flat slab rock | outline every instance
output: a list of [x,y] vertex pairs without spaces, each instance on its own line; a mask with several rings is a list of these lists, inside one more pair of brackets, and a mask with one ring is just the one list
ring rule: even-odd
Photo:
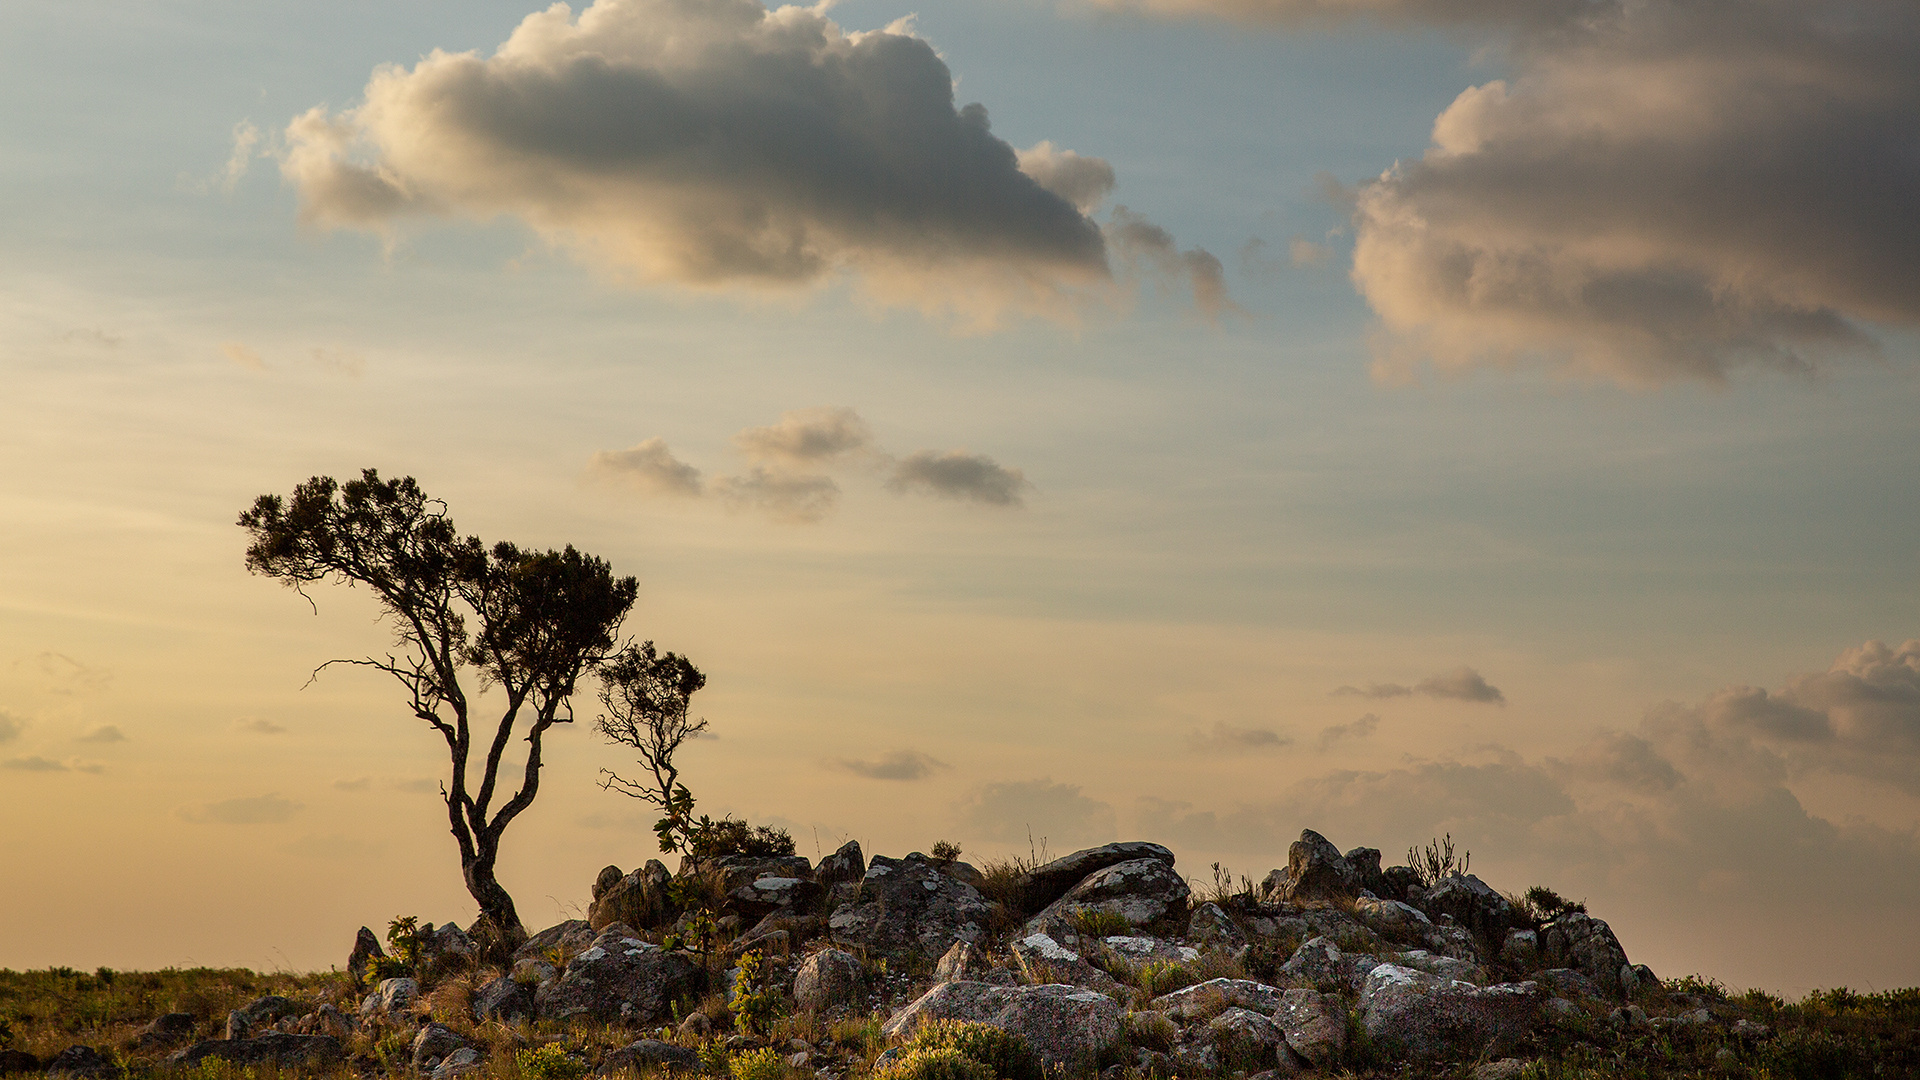
[[1370,972],[1359,1000],[1363,1024],[1371,1042],[1388,1054],[1424,1062],[1504,1053],[1518,1047],[1544,1017],[1548,993],[1536,982],[1506,983],[1482,987],[1397,965],[1382,963]]
[[1280,988],[1245,979],[1217,978],[1152,999],[1147,1008],[1167,1015],[1177,1020],[1191,1020],[1203,1015],[1219,1012],[1222,1005],[1247,1009],[1270,1017],[1280,1006],[1283,1000],[1283,992]]
[[938,863],[919,855],[897,860],[878,855],[872,859],[860,885],[857,902],[837,908],[828,924],[829,937],[837,945],[856,946],[883,955],[919,954],[933,960],[945,954],[956,941],[977,942],[983,937],[990,906],[976,888],[947,874]]
[[168,1061],[175,1064],[194,1065],[211,1058],[242,1065],[271,1064],[281,1067],[332,1065],[346,1060],[339,1039],[325,1035],[300,1035],[269,1031],[257,1036],[236,1040],[204,1040],[169,1056]]
[[1081,850],[1054,860],[1016,879],[1016,885],[1026,911],[1036,911],[1058,899],[1090,874],[1107,867],[1142,858],[1153,858],[1171,866],[1176,862],[1173,852],[1161,845],[1138,841],[1114,843]]
[[910,1035],[927,1021],[946,1020],[984,1023],[1024,1037],[1050,1072],[1078,1072],[1095,1065],[1101,1053],[1118,1041],[1122,1027],[1122,1009],[1112,998],[1095,991],[1061,984],[1005,987],[971,980],[940,983],[888,1020],[882,1032],[890,1038]]

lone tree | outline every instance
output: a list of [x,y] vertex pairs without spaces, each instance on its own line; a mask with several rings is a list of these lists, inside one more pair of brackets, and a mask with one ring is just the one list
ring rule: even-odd
[[[482,937],[492,949],[510,951],[527,937],[511,897],[494,876],[500,841],[507,826],[532,803],[539,789],[543,735],[552,725],[573,721],[570,699],[581,677],[616,652],[618,629],[638,594],[634,577],[615,578],[605,561],[574,550],[525,551],[505,541],[488,547],[477,537],[460,537],[442,502],[428,497],[413,479],[383,480],[370,468],[356,481],[314,476],[289,497],[263,494],[237,522],[253,537],[245,555],[249,571],[280,580],[306,597],[307,584],[327,580],[370,589],[395,633],[394,650],[381,658],[327,661],[372,667],[395,678],[406,692],[411,713],[445,738],[451,769],[442,791],[467,888],[480,908]],[[497,687],[505,703],[490,739],[476,744],[474,703],[461,677],[472,671],[475,693]],[[528,747],[519,786],[495,808],[495,800],[514,785],[499,783],[503,755],[522,720]],[[468,776],[476,749],[484,753],[477,776]]]
[[671,652],[659,655],[651,641],[628,647],[600,667],[601,685],[599,698],[606,711],[597,718],[597,727],[607,739],[637,749],[640,763],[648,768],[652,779],[629,780],[603,768],[603,789],[617,790],[657,807],[663,813],[655,827],[663,852],[685,848],[690,838],[694,800],[687,788],[678,782],[679,771],[673,760],[682,743],[708,729],[706,720],[689,720],[690,697],[705,685],[706,678],[690,661]]

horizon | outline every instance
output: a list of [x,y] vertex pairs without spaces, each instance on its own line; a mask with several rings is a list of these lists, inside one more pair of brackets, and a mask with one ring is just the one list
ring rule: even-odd
[[[313,476],[414,476],[465,534],[540,550],[574,545],[640,582],[623,634],[687,656],[708,676],[692,707],[712,725],[679,759],[698,811],[783,827],[813,860],[854,838],[870,856],[958,843],[967,862],[1138,839],[1167,845],[1188,877],[1267,875],[1303,828],[1386,859],[1447,834],[1496,890],[1549,886],[1609,922],[1636,963],[1778,993],[1919,986],[1920,758],[1920,232],[1902,209],[1920,197],[1920,14],[1894,0],[1433,3],[1429,0],[1111,0],[764,7],[753,0],[241,5],[230,0],[157,0],[102,19],[50,0],[19,0],[0,13],[0,75],[17,106],[0,122],[0,348],[9,376],[0,414],[0,968],[337,967],[361,925],[474,919],[437,793],[446,753],[384,674],[321,664],[378,653],[390,640],[364,590],[313,584],[302,597],[246,569],[238,513]],[[660,858],[648,809],[598,785],[633,756],[596,736],[591,686],[548,738],[540,797],[504,835],[501,876],[531,931],[583,912],[599,868]]]

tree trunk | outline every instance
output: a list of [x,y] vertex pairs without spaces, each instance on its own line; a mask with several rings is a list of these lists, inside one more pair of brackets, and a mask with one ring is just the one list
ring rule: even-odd
[[475,837],[476,854],[472,859],[463,861],[463,877],[471,895],[477,903],[481,915],[474,936],[489,960],[502,963],[509,961],[512,954],[528,937],[511,897],[495,878],[494,867],[499,839],[483,836]]

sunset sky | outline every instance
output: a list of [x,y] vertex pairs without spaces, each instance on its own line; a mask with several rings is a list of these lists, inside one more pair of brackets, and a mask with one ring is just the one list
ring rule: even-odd
[[[1611,922],[1635,962],[1782,992],[1920,982],[1920,8],[1901,0],[869,0],[769,11],[756,0],[612,0],[540,10],[527,0],[143,0],[102,7],[10,0],[0,15],[0,749],[0,967],[340,966],[360,924],[473,918],[436,792],[445,754],[379,674],[315,665],[388,646],[365,591],[316,587],[314,604],[244,569],[239,510],[314,475],[412,475],[477,536],[592,551],[642,583],[626,632],[690,656],[710,679],[694,704],[714,732],[682,755],[699,810],[784,825],[811,858],[850,839],[895,856],[952,839],[974,860],[1130,838],[1167,843],[1188,875],[1266,875],[1303,827],[1390,856],[1448,832],[1496,888],[1549,884]],[[504,839],[502,877],[532,928],[581,914],[596,871],[657,856],[648,813],[595,781],[632,761],[594,735],[590,694],[549,741],[543,793]]]

